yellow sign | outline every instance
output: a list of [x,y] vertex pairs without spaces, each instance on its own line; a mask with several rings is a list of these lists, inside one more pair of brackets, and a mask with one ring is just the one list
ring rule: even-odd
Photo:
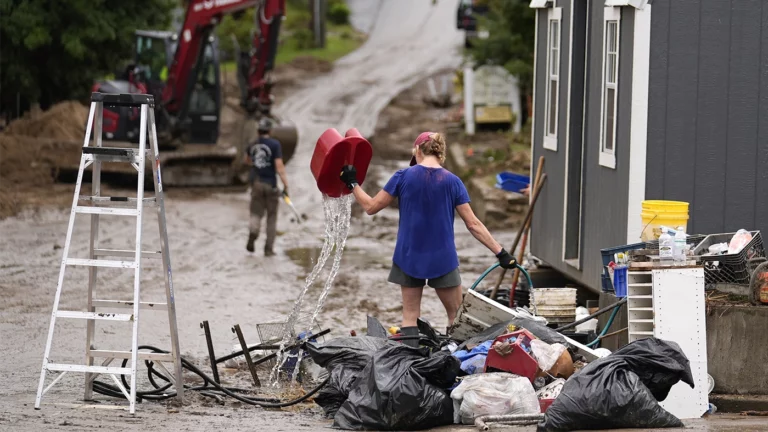
[[475,119],[476,123],[511,123],[513,119],[511,107],[510,105],[502,105],[498,106],[475,106]]

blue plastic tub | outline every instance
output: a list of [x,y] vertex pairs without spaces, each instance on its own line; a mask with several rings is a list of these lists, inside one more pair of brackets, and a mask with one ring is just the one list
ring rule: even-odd
[[614,277],[613,284],[616,298],[623,298],[627,296],[627,275],[628,267],[625,265],[614,267]]
[[496,187],[507,191],[520,193],[524,189],[530,185],[530,177],[510,172],[503,172],[496,175],[497,182]]

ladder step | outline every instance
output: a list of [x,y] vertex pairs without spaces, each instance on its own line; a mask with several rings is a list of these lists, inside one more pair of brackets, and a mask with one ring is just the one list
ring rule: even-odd
[[[94,307],[105,308],[128,308],[133,309],[134,301],[110,300],[92,300],[92,304]],[[140,309],[145,310],[167,310],[167,303],[140,302]]]
[[66,364],[47,364],[45,368],[49,371],[74,372],[96,373],[105,374],[127,375],[131,375],[131,368],[96,366],[78,365]]
[[[100,350],[90,350],[90,356],[94,358],[106,358],[127,359],[131,359],[131,351],[122,351]],[[166,361],[173,361],[173,356],[169,353],[161,353],[139,352],[138,356],[139,360]]]
[[134,269],[138,267],[136,262],[132,261],[121,261],[105,260],[85,259],[69,258],[64,262],[68,265],[82,266],[99,267],[108,267],[119,268]]
[[124,208],[98,207],[88,206],[75,206],[75,213],[90,214],[104,214],[124,216],[133,216],[135,217],[139,215],[138,209]]
[[[83,147],[83,153],[82,157],[85,161],[90,162],[96,161],[105,162],[124,163],[128,163],[137,164],[141,162],[141,159],[137,152],[134,154],[94,154],[86,153],[86,149],[96,149],[99,147]],[[130,149],[123,149],[126,150],[132,150]]]
[[[94,256],[112,256],[127,257],[131,258],[135,257],[135,250],[127,250],[105,249],[94,249]],[[162,259],[162,253],[159,251],[142,251],[141,254],[142,258],[158,259]]]
[[100,320],[123,321],[133,321],[133,314],[119,314],[111,313],[93,312],[71,311],[56,311],[56,318],[70,318],[79,319]]
[[[87,201],[91,202],[95,205],[101,206],[118,207],[128,207],[137,208],[137,198],[131,197],[92,196],[81,195],[77,198],[81,201]],[[156,207],[157,203],[155,197],[143,198],[143,207]]]

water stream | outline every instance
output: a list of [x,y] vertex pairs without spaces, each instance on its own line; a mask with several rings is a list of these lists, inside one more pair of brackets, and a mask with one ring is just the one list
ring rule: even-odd
[[[293,344],[297,336],[303,333],[308,335],[314,327],[315,322],[332,287],[339,270],[344,249],[349,231],[351,218],[352,195],[348,195],[338,198],[332,198],[323,195],[323,208],[325,219],[325,240],[316,264],[305,280],[305,284],[295,303],[293,308],[284,325],[277,360],[270,376],[270,381],[274,387],[279,385],[279,372],[285,363],[292,358],[299,360],[300,351],[293,353],[285,351],[285,347]],[[309,302],[305,305],[306,294],[319,276],[331,254],[335,249],[333,263],[323,288],[316,302]],[[292,381],[297,378],[300,362],[296,361],[292,376]]]

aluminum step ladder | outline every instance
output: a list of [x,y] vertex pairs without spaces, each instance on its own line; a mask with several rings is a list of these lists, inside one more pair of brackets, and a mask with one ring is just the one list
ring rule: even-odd
[[[141,360],[150,360],[163,371],[175,387],[179,402],[183,401],[183,384],[168,241],[155,121],[153,96],[142,94],[113,94],[93,93],[77,179],[58,280],[35,405],[36,410],[40,408],[42,396],[68,372],[85,372],[85,400],[92,400],[93,382],[98,374],[108,374],[128,400],[130,413],[135,413],[137,363]],[[140,134],[138,148],[124,148],[102,147],[103,106],[140,108]],[[83,365],[55,363],[49,358],[57,319],[83,319],[87,321],[85,360]],[[142,309],[167,310],[172,346],[170,353],[138,353],[139,316]],[[118,162],[129,163],[139,172],[136,198],[101,196],[101,168],[103,162]],[[98,236],[101,215],[125,216],[136,218],[135,250],[104,249],[99,247]],[[93,298],[99,267],[130,269],[134,271],[133,297],[129,300],[105,300]],[[58,309],[67,266],[85,266],[89,268],[87,307],[85,311],[65,311]],[[121,321],[130,323],[132,330],[130,351],[97,350],[92,346],[96,320]],[[164,271],[166,299],[165,303],[141,302],[140,285],[142,258],[161,259]],[[69,257],[75,218],[79,214],[90,215],[90,242],[88,259]],[[155,207],[157,211],[161,247],[160,251],[142,251],[142,217],[145,207]],[[145,161],[147,156],[150,160],[153,174],[155,197],[144,198]],[[92,196],[80,196],[84,171],[92,165]],[[129,359],[129,367],[109,366],[114,359]],[[130,379],[130,392],[123,385],[117,375],[128,375]],[[59,373],[49,385],[44,387],[48,371]],[[104,313],[105,310],[128,309],[128,313]],[[95,118],[94,145],[88,146]],[[163,362],[173,363],[174,374],[170,373]],[[102,365],[93,365],[96,358],[104,359]],[[148,150],[146,143],[147,135],[150,145]]]

